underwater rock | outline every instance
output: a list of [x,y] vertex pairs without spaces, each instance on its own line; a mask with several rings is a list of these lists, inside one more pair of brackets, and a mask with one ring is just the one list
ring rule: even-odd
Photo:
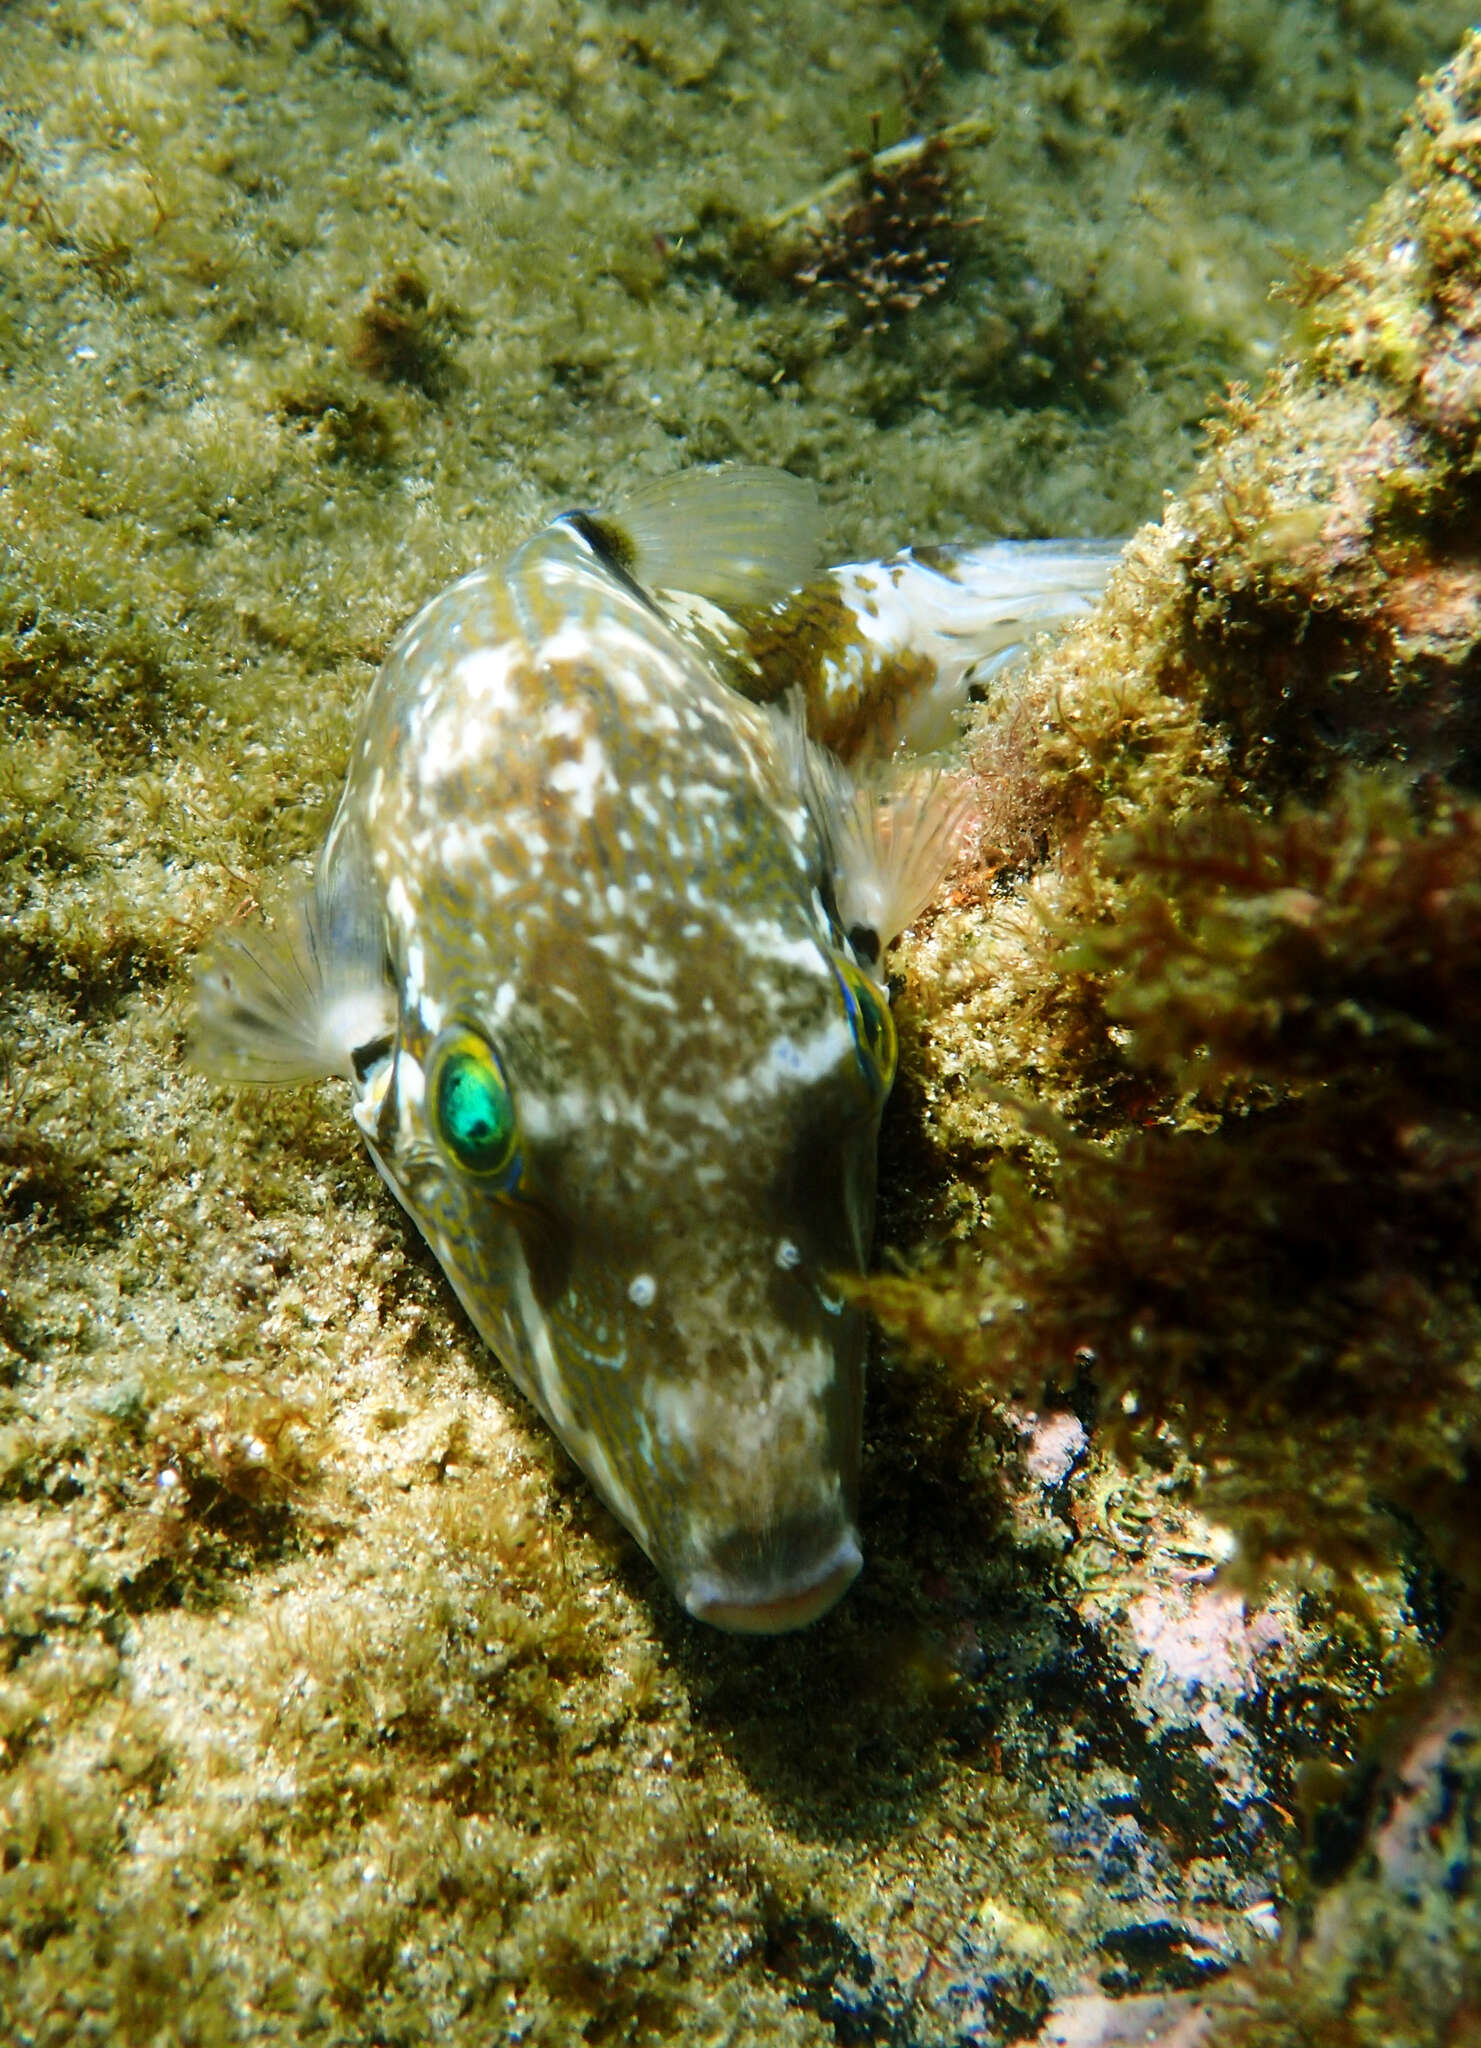
[[[1308,1543],[1340,1565],[1392,1509],[1418,1516],[1448,1571],[1462,1569],[1466,1466],[1477,1445],[1474,1138],[1481,1130],[1473,1058],[1481,953],[1481,818],[1472,735],[1481,657],[1474,420],[1436,430],[1425,393],[1472,345],[1476,278],[1422,256],[1433,179],[1475,159],[1475,44],[1426,92],[1402,159],[1407,173],[1308,315],[1316,334],[1253,398],[1237,394],[1191,490],[1135,541],[1102,609],[984,707],[971,742],[981,793],[979,851],[909,963],[928,1139],[961,1182],[937,1207],[955,1221],[957,1280],[880,1277],[868,1291],[885,1322],[942,1350],[966,1377],[1038,1400],[1086,1375],[1118,1414],[1117,1437],[1143,1442],[1169,1417],[1221,1472],[1216,1492],[1255,1565]],[[1408,337],[1401,364],[1369,343],[1374,327]],[[1307,1482],[1319,1454],[1325,1501]]]
[[[939,1263],[873,1280],[864,1291],[885,1326],[982,1397],[1061,1403],[1071,1389],[1100,1449],[1142,1471],[1171,1456],[1192,1458],[1189,1498],[1232,1533],[1226,1583],[1328,1585],[1369,1613],[1384,1575],[1451,1678],[1473,1699],[1480,1678],[1481,1558],[1474,1488],[1481,1461],[1481,1083],[1473,1053],[1481,1017],[1481,478],[1475,458],[1481,424],[1481,39],[1426,85],[1400,154],[1401,176],[1342,265],[1303,281],[1301,344],[1254,395],[1234,392],[1193,485],[1138,537],[1100,610],[983,706],[971,740],[981,792],[979,850],[907,963],[903,1066],[919,1075],[921,1128],[945,1185],[926,1217]],[[1343,2042],[1451,2040],[1478,1998],[1474,1909],[1437,1900],[1448,1957],[1423,2005],[1347,2001],[1351,1983],[1376,1978],[1416,1902],[1322,1911],[1348,1930],[1340,1969],[1321,1940],[1298,1944],[1258,1977],[1257,2019],[1236,1976],[1195,2038],[1222,2043],[1310,2039],[1318,2017]],[[1134,1595],[1143,1640],[1191,1657],[1204,1621]],[[1378,1755],[1358,1740],[1365,1764],[1335,1803],[1385,1798]],[[1332,1786],[1304,1797],[1313,1844],[1331,1822]],[[1315,1855],[1308,1875],[1318,1890],[1344,1867]],[[1188,2039],[1186,2016],[1148,2038]]]

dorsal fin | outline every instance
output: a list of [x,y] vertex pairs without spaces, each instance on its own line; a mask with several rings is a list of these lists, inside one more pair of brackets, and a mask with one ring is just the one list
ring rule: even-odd
[[620,501],[612,516],[597,521],[625,568],[646,588],[687,591],[723,606],[762,606],[805,582],[819,560],[822,518],[814,484],[787,472],[751,465],[735,465],[721,468],[687,470],[642,484]]

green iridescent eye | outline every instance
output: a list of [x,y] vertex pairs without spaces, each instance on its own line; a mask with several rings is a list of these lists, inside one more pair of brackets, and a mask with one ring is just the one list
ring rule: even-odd
[[896,1032],[886,998],[875,982],[844,955],[837,955],[834,962],[845,1001],[860,1068],[871,1089],[880,1099],[887,1095],[895,1075],[898,1052]]
[[522,1160],[518,1127],[512,1096],[497,1057],[488,1042],[467,1026],[453,1025],[438,1034],[425,1063],[428,1112],[435,1139],[450,1159],[467,1173],[496,1182],[501,1189],[512,1188],[521,1176]]

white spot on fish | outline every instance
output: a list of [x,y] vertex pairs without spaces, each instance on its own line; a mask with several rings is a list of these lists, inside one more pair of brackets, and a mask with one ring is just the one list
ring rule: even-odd
[[645,944],[631,957],[630,970],[632,974],[651,984],[667,985],[675,979],[676,963],[672,957],[659,951],[651,945]]
[[638,982],[629,985],[628,994],[632,1000],[660,1009],[669,1014],[678,1014],[679,1006],[672,995],[666,991]]
[[455,673],[456,683],[468,697],[478,702],[483,717],[489,721],[518,710],[518,693],[511,687],[510,679],[520,652],[516,644],[506,642],[476,647],[459,660]]
[[386,905],[389,918],[395,926],[404,931],[412,927],[415,921],[415,914],[403,873],[393,873],[386,887]]
[[[542,666],[574,664],[590,660],[593,650],[591,633],[585,625],[579,623],[564,626],[540,644],[537,657]],[[552,719],[547,728],[552,731],[571,730],[569,726],[562,726]]]
[[407,947],[405,976],[404,980],[407,999],[412,1007],[419,1006],[425,987],[426,978],[425,957],[420,941],[414,939]]
[[735,920],[732,925],[733,933],[753,957],[792,966],[813,968],[822,979],[831,980],[832,972],[825,960],[818,940],[811,936],[793,938],[777,920],[763,918]]
[[593,816],[598,793],[611,788],[612,780],[605,750],[593,736],[585,739],[579,758],[562,761],[550,770],[546,780],[550,790],[570,797],[573,817],[585,821]]
[[745,1072],[727,1081],[715,1093],[727,1103],[739,1105],[817,1081],[832,1073],[852,1052],[852,1034],[845,1019],[840,1017],[802,1041],[785,1034],[772,1041],[762,1058]]

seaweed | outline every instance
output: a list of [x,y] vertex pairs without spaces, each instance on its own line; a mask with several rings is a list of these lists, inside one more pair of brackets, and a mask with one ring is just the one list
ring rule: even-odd
[[783,276],[798,292],[841,293],[859,335],[883,334],[912,311],[949,289],[967,231],[981,223],[961,213],[953,153],[981,133],[981,125],[967,120],[944,131],[885,148],[858,152],[852,178],[842,191],[831,185],[825,193],[767,224],[767,232],[777,236],[787,225],[798,228],[790,251],[778,259]]

